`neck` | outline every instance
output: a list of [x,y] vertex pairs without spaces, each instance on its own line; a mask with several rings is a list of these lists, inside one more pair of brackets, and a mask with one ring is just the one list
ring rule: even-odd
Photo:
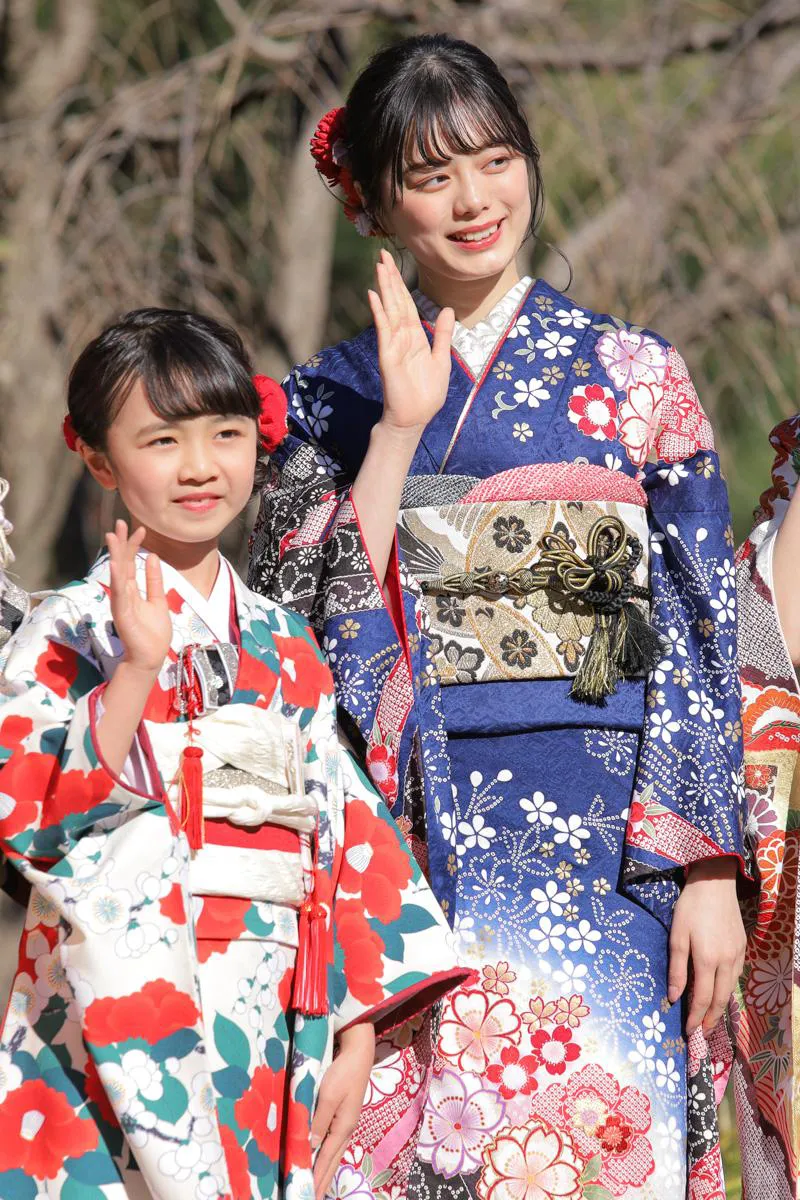
[[218,539],[200,543],[187,543],[177,542],[163,536],[152,530],[148,530],[143,543],[143,549],[157,554],[160,559],[177,571],[206,599],[210,596],[217,578],[220,562]]
[[490,313],[495,306],[519,280],[521,276],[516,260],[512,259],[499,274],[472,280],[455,279],[439,275],[420,266],[418,274],[420,290],[439,307],[452,307],[457,321],[468,328],[475,325]]

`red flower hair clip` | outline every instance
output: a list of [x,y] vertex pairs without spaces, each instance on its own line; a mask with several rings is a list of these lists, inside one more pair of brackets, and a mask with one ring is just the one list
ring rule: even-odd
[[258,425],[262,445],[267,453],[272,453],[278,447],[285,436],[288,428],[287,419],[288,410],[286,394],[280,384],[268,376],[256,375],[251,378],[261,401],[261,408]]
[[345,132],[345,107],[339,107],[327,113],[320,121],[310,142],[310,150],[318,172],[323,176],[334,195],[343,203],[345,214],[363,237],[377,235],[378,231],[364,208],[355,185],[350,167]]
[[66,444],[69,450],[73,451],[77,451],[77,436],[72,421],[71,417],[68,413],[64,419],[62,425],[62,433]]

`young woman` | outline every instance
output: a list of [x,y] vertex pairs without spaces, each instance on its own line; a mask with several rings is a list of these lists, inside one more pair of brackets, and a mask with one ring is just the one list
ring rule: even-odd
[[[434,1198],[681,1197],[717,1195],[722,1187],[712,1074],[705,1043],[730,997],[745,945],[734,885],[742,854],[741,738],[730,512],[710,429],[680,354],[659,335],[590,309],[519,273],[518,255],[542,207],[538,157],[527,123],[495,64],[475,47],[439,35],[412,39],[378,54],[357,80],[345,107],[323,120],[311,149],[361,231],[387,235],[415,261],[420,285],[412,301],[386,252],[378,264],[372,328],[317,355],[288,376],[289,433],[278,454],[280,476],[264,493],[252,551],[250,585],[303,611],[324,639],[342,716],[383,796],[423,850],[435,890],[453,923],[463,955],[483,976],[447,1001],[436,1040],[433,1082],[420,1119],[395,1128],[396,1095],[407,1095],[407,1054],[401,1046],[381,1095],[370,1095],[350,1170],[366,1145],[372,1171],[393,1169],[398,1195]],[[408,1185],[403,1178],[417,1137],[416,1161]]]
[[252,491],[259,431],[285,430],[285,402],[278,386],[262,378],[263,408],[239,336],[214,321],[187,313],[151,308],[130,314],[87,346],[70,375],[67,437],[103,488],[119,490],[136,532],[120,521],[89,576],[44,598],[8,644],[2,660],[7,694],[0,708],[0,847],[33,888],[17,972],[0,1039],[0,1196],[159,1197],[169,1200],[321,1199],[360,1111],[374,1058],[375,1031],[405,1020],[463,977],[446,948],[447,926],[386,810],[337,740],[332,678],[304,621],[245,589],[218,551],[219,534],[243,509]]
[[794,1053],[800,1037],[794,1018],[797,993],[793,964],[798,943],[797,905],[800,795],[797,765],[800,748],[800,692],[796,670],[800,661],[800,616],[798,578],[800,555],[800,417],[796,416],[778,425],[769,438],[776,452],[771,488],[762,495],[755,527],[737,555],[737,589],[740,600],[740,659],[744,706],[745,782],[748,812],[746,832],[761,884],[757,907],[750,914],[745,968],[733,1011],[737,1052],[733,1073],[742,1158],[743,1196],[752,1200],[768,1194],[776,1200],[795,1200],[800,1179],[797,1139],[800,1106],[794,1069]]

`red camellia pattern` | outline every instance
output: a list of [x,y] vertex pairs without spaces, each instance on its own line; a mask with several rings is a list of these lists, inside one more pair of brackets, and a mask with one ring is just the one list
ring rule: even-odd
[[250,1200],[251,1196],[250,1179],[247,1158],[245,1152],[236,1139],[232,1131],[227,1126],[221,1126],[221,1139],[233,1195],[233,1200]]
[[75,1115],[72,1105],[63,1093],[37,1079],[27,1081],[10,1093],[0,1109],[0,1172],[21,1169],[27,1176],[42,1179],[54,1179],[62,1169],[65,1159],[79,1156],[97,1148],[99,1137],[97,1126],[92,1122]]
[[283,1110],[285,1106],[287,1082],[285,1070],[275,1072],[264,1066],[259,1066],[253,1073],[251,1085],[235,1105],[235,1117],[239,1125],[251,1131],[257,1146],[269,1158],[277,1160],[279,1156],[280,1136]]
[[315,647],[307,639],[298,637],[287,638],[276,636],[275,641],[281,661],[281,684],[285,701],[300,708],[318,708],[320,696],[330,696],[334,690],[331,671]]
[[107,1045],[128,1039],[141,1038],[153,1044],[181,1029],[195,1027],[201,1015],[189,994],[178,991],[174,984],[164,979],[157,979],[148,983],[138,992],[118,997],[107,997],[93,1002],[86,1010],[85,1033],[87,1040],[97,1045]]
[[53,691],[62,698],[66,698],[70,688],[74,684],[77,677],[80,657],[75,650],[52,641],[37,660],[34,670],[36,680]]
[[403,850],[395,829],[391,827],[363,801],[353,801],[347,811],[347,848],[341,870],[340,885],[346,893],[361,894],[365,909],[372,916],[385,923],[397,919],[401,910],[401,894],[411,880],[413,871],[410,858]]
[[379,981],[382,975],[382,954],[385,948],[381,938],[369,925],[360,902],[355,900],[340,900],[337,906],[337,937],[344,955],[344,969],[347,985],[355,998],[365,1004],[379,1004],[383,997],[383,992]]

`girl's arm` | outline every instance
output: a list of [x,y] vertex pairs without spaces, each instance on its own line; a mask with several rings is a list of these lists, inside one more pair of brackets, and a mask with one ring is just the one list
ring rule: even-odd
[[773,556],[773,590],[779,617],[788,649],[793,663],[800,666],[800,576],[800,488],[796,488],[783,520],[776,534]]
[[353,486],[352,496],[365,542],[377,579],[384,580],[393,544],[403,485],[424,429],[444,404],[450,377],[450,345],[454,324],[453,309],[443,309],[436,322],[432,347],[428,341],[412,299],[392,258],[385,250],[376,268],[377,290],[368,293],[377,333],[380,371],[383,384],[383,416],[373,429],[368,450]]
[[316,1200],[323,1200],[350,1138],[359,1120],[371,1071],[374,1064],[376,1039],[375,1028],[371,1021],[366,1020],[343,1030],[339,1037],[339,1053],[324,1075],[311,1128],[312,1149],[320,1148],[314,1166],[314,1179]]
[[146,561],[146,596],[140,595],[135,576],[136,555],[146,532],[141,526],[129,539],[126,522],[119,520],[114,532],[105,536],[110,556],[110,600],[113,623],[124,648],[124,656],[103,694],[103,711],[97,726],[98,745],[106,765],[114,775],[120,775],[128,757],[150,693],[169,649],[172,633],[172,625],[164,593],[160,562],[155,555],[149,554]]

